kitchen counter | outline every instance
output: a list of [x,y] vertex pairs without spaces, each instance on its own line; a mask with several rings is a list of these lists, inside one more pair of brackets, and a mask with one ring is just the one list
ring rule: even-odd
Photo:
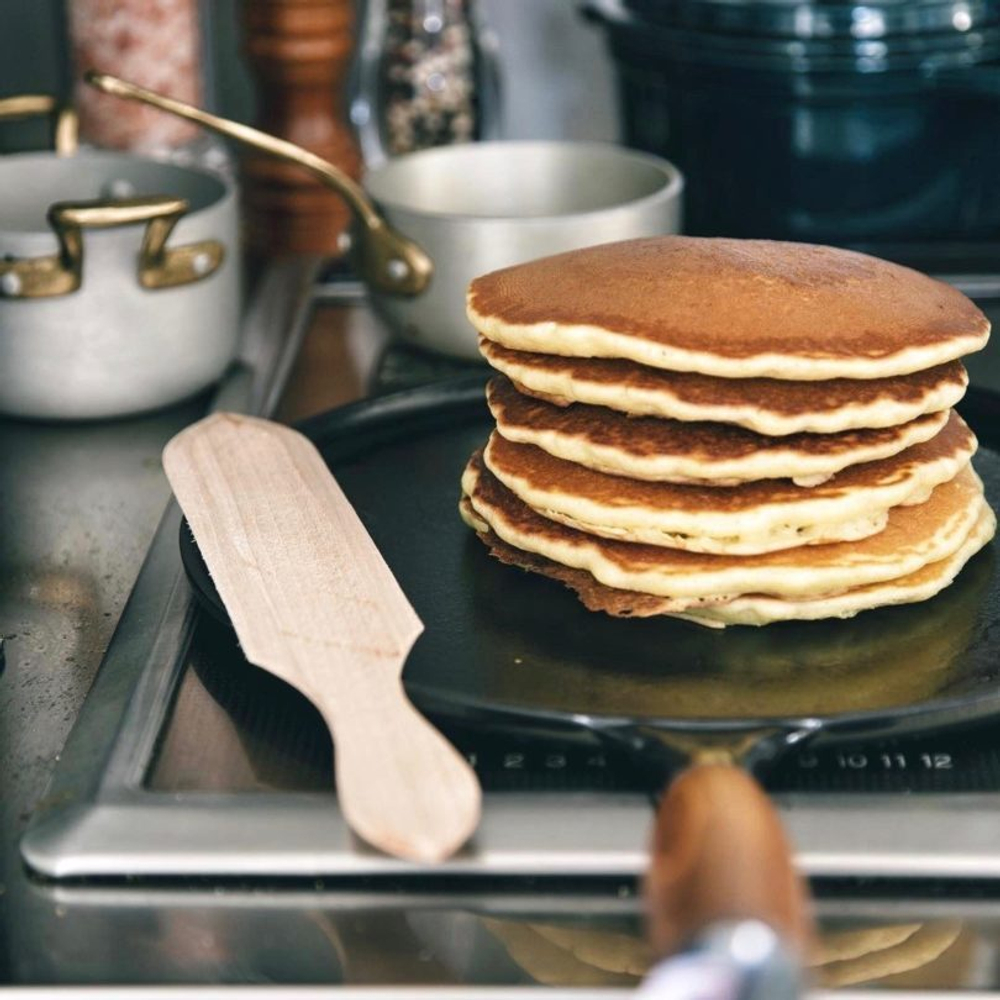
[[[457,996],[526,996],[539,982],[574,988],[573,997],[588,997],[591,986],[631,993],[635,964],[643,959],[636,886],[613,879],[564,881],[352,880],[49,882],[29,874],[17,848],[101,662],[170,494],[158,459],[164,442],[212,406],[237,405],[293,421],[365,395],[377,368],[385,385],[399,377],[399,356],[384,354],[385,334],[361,301],[317,303],[298,350],[295,318],[288,315],[290,291],[302,288],[311,271],[306,267],[271,275],[274,297],[259,296],[248,317],[248,348],[214,401],[210,393],[159,413],[129,420],[79,425],[0,422],[0,619],[6,661],[0,685],[0,983],[69,986],[155,983],[340,984],[346,989],[404,984],[437,996],[449,985]],[[964,984],[983,996],[1000,981],[1000,896],[990,886],[919,886],[892,890],[858,884],[823,891],[819,910],[830,927],[915,921],[958,928],[960,948],[935,980],[898,979],[896,989]],[[573,928],[564,943],[552,928]],[[987,363],[986,383],[1000,367]]]
[[256,294],[245,317],[243,351],[220,387],[156,413],[118,420],[80,423],[37,422],[0,419],[0,758],[0,981],[33,981],[27,969],[37,928],[33,918],[41,899],[21,863],[18,844],[88,692],[171,493],[159,462],[162,447],[171,436],[206,413],[215,396],[245,399],[271,388],[274,364],[295,324],[294,313],[315,272],[314,262],[300,261],[268,269],[255,282]]

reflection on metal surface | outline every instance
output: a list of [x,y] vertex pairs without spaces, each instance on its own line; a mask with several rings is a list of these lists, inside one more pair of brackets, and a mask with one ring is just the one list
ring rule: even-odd
[[533,921],[501,920],[483,917],[483,926],[503,943],[512,959],[525,970],[534,981],[542,985],[584,987],[609,986],[636,986],[651,964],[652,956],[639,930],[630,934],[584,926],[562,925]]
[[[77,981],[93,981],[97,973],[86,974],[85,956],[101,953],[123,928],[141,928],[141,942],[132,954],[106,955],[122,978],[162,980],[165,974],[189,983],[336,983],[340,987],[393,988],[393,996],[405,996],[407,987],[437,988],[433,995],[473,997],[476,987],[635,988],[654,958],[645,942],[642,911],[633,884],[582,880],[488,885],[467,881],[445,884],[396,882],[388,889],[372,882],[352,883],[318,877],[298,882],[236,885],[141,883],[41,888],[40,895],[64,913],[62,927],[78,943]],[[902,901],[840,894],[834,899],[816,901],[820,935],[811,958],[810,997],[820,988],[875,987],[889,991],[920,990],[983,990],[994,986],[1000,947],[1000,912],[995,901],[963,901],[935,895]]]
[[147,222],[138,257],[137,275],[140,285],[149,290],[185,285],[211,276],[221,265],[225,252],[224,245],[215,240],[206,240],[174,248],[166,248],[166,240],[188,208],[186,199],[166,196],[54,203],[49,210],[48,218],[60,246],[58,254],[36,258],[0,260],[0,298],[44,298],[69,294],[80,288],[84,275],[84,229],[115,227]]
[[[66,736],[80,712],[170,494],[158,462],[161,447],[172,435],[204,414],[210,398],[204,395],[172,408],[126,420],[67,424],[0,420],[0,630],[7,662],[0,682],[0,981],[66,983],[139,981],[150,968],[159,982],[184,979],[184,970],[211,969],[218,957],[199,935],[197,918],[187,924],[193,933],[174,937],[181,946],[169,951],[156,948],[163,914],[62,902],[57,908],[38,882],[26,876],[18,843],[30,816],[67,808],[71,801],[93,795],[126,706],[144,671],[143,636],[151,639],[164,622],[170,591],[145,601],[141,592],[130,602],[112,645],[119,651],[102,671],[82,714],[90,718],[92,739],[84,745]],[[240,359],[223,380],[218,399],[226,408],[264,410],[275,398],[310,311],[309,295],[316,261],[296,260],[269,265],[253,282]],[[272,947],[270,974],[294,948],[294,928],[286,918],[287,938],[280,927],[267,929],[262,954]],[[303,973],[330,978],[327,959]],[[176,522],[172,522],[169,549],[176,556]],[[62,775],[45,792],[53,767]],[[191,911],[171,915],[184,925]]]
[[925,923],[883,926],[828,933],[820,938],[820,947],[826,952],[814,961],[816,980],[825,987],[832,988],[866,984],[893,978],[895,987],[918,989],[957,988],[974,985],[975,964],[974,960],[975,936],[967,932],[963,934],[963,924],[958,921],[934,921]]
[[20,95],[12,97],[0,99],[0,121],[22,119],[42,115],[51,115],[54,120],[54,149],[58,156],[69,156],[76,152],[78,145],[78,116],[72,108],[61,106],[53,97],[46,95]]
[[292,688],[242,659],[232,633],[209,620],[199,621],[190,650],[190,667],[184,674],[147,780],[151,789],[163,792],[192,790],[242,792],[276,790],[333,791],[330,736],[314,707]]
[[[936,920],[904,924],[881,923],[869,926],[856,920],[823,928],[808,963],[810,982],[825,989],[874,984],[901,989],[955,989],[978,986],[985,940],[956,920]],[[637,921],[625,932],[620,921],[610,924],[587,916],[561,922],[541,919],[502,919],[482,916],[482,925],[501,942],[511,956],[537,983],[549,986],[636,986],[652,967],[655,958]]]

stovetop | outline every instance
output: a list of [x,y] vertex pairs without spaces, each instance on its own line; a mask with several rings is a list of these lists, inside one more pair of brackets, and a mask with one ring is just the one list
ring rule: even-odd
[[[380,855],[353,839],[336,807],[329,737],[313,709],[300,697],[243,661],[230,634],[200,612],[179,561],[176,506],[164,518],[98,679],[65,751],[53,785],[22,845],[27,863],[47,877],[114,876],[301,876],[328,875],[399,876],[407,864]],[[791,752],[763,777],[790,831],[803,870],[817,877],[1000,878],[1000,727],[985,726],[896,742]],[[453,731],[449,734],[475,764],[486,792],[484,820],[473,844],[441,869],[447,875],[639,877],[647,865],[646,838],[661,777],[643,772],[629,759],[603,746]],[[421,381],[454,374],[454,364],[427,357],[415,364],[412,350],[396,346],[385,352],[372,389],[397,388],[402,374],[418,372]]]
[[[586,986],[631,990],[641,972],[641,921],[637,895],[656,785],[627,759],[595,747],[451,733],[474,762],[487,791],[485,824],[474,850],[429,877],[376,856],[351,839],[336,813],[329,742],[309,708],[243,663],[229,635],[195,608],[177,556],[178,513],[171,508],[160,527],[100,671],[23,847],[34,873],[0,885],[0,940],[5,909],[10,915],[8,948],[0,956],[0,980],[64,983],[337,983],[346,997],[354,986],[383,985],[393,997],[461,987],[553,985],[550,996],[580,995]],[[858,958],[832,962],[820,981],[829,985],[878,981],[881,988],[989,989],[1000,981],[1000,726],[909,740],[790,753],[766,778],[797,848],[798,863],[814,880],[827,959],[852,949]],[[375,390],[451,376],[454,367],[394,346],[382,356]],[[20,682],[18,640],[4,683]],[[976,266],[978,282],[1000,282]]]

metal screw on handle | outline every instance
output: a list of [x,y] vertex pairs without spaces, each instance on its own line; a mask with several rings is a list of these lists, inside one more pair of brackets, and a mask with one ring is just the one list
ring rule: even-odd
[[406,278],[410,270],[406,262],[398,258],[391,258],[386,265],[386,270],[390,278],[395,282],[399,282]]

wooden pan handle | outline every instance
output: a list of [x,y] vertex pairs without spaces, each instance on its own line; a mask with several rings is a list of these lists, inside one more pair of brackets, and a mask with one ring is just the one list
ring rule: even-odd
[[813,932],[806,888],[793,867],[791,849],[775,809],[758,783],[738,767],[712,763],[694,765],[675,779],[663,797],[658,812],[646,896],[651,944],[660,956],[674,953],[714,923],[750,919],[764,921],[800,957],[806,953]]

